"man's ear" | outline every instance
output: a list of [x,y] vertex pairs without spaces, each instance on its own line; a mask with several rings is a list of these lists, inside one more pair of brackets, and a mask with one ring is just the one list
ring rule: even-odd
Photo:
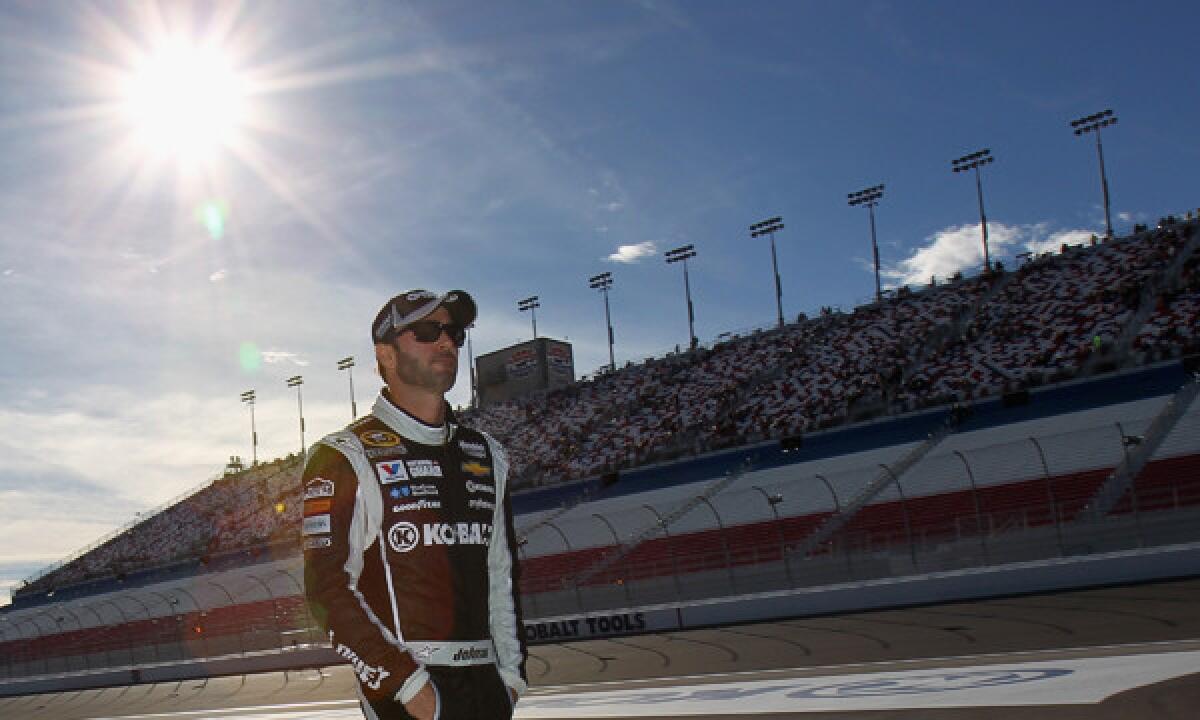
[[395,368],[396,364],[396,350],[391,344],[378,343],[374,345],[377,364],[377,371],[386,384],[387,381],[387,372]]

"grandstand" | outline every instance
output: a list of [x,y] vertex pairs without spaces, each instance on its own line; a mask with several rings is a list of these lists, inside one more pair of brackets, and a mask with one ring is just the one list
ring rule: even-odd
[[[1131,235],[1037,256],[1018,268],[895,293],[848,313],[832,312],[636,364],[563,388],[466,412],[464,421],[494,433],[511,452],[526,611],[544,615],[744,592],[1097,552],[1109,549],[1194,539],[1200,499],[1200,403],[1195,356],[1200,350],[1200,219],[1190,212]],[[313,640],[299,582],[299,460],[292,457],[221,478],[78,557],[41,573],[16,592],[0,644],[10,677],[134,660],[135,648],[154,647],[154,658],[264,649]],[[134,605],[135,587],[160,596]]]

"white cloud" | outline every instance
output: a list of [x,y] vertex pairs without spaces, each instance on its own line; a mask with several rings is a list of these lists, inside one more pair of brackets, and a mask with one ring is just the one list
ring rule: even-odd
[[657,253],[657,245],[651,241],[647,241],[636,244],[619,246],[616,252],[611,254],[607,257],[607,261],[628,264],[632,264]]
[[228,276],[228,272],[226,268],[221,268],[210,275],[209,278],[210,282],[216,283],[222,281]]
[[620,210],[624,207],[624,203],[616,201],[612,201],[604,205],[604,209],[610,212],[615,212]]
[[1118,219],[1124,222],[1132,222],[1134,218],[1133,217],[1132,213],[1126,212],[1119,212],[1118,215]]
[[[926,238],[926,243],[914,251],[910,256],[891,266],[881,266],[880,275],[890,281],[889,287],[928,283],[931,277],[946,278],[960,271],[966,271],[982,267],[984,257],[980,224],[947,227]],[[993,258],[1001,254],[1003,250],[1017,242],[1021,233],[1020,226],[1010,226],[999,223],[989,223],[989,249]]]
[[297,353],[282,351],[262,351],[260,354],[263,361],[268,364],[275,364],[289,362],[298,366],[304,367],[308,366],[310,362],[301,358]]
[[1050,253],[1058,253],[1064,244],[1069,245],[1089,244],[1095,234],[1091,231],[1075,229],[1057,231],[1048,235],[1031,237],[1024,244],[1025,249],[1035,254]]
[[[944,279],[958,272],[968,273],[982,268],[984,258],[980,225],[976,223],[945,228],[926,238],[924,244],[918,247],[907,257],[894,264],[881,267],[880,273],[890,287],[928,283],[931,277]],[[1008,260],[1014,247],[1035,253],[1058,252],[1064,243],[1073,245],[1090,242],[1093,233],[1087,230],[1073,229],[1051,231],[1047,223],[1012,225],[989,222],[989,249],[992,262]],[[865,263],[865,267],[872,269],[872,265]]]

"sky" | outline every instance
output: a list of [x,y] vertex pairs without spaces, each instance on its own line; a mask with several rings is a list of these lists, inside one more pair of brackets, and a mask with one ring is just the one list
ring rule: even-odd
[[[775,237],[786,317],[867,303],[875,290],[868,212],[846,204],[847,193],[884,183],[875,220],[885,286],[979,271],[983,257],[974,177],[951,172],[951,160],[986,147],[996,160],[981,170],[992,255],[1011,266],[1017,253],[1081,241],[1105,229],[1095,136],[1074,137],[1069,121],[1111,107],[1120,121],[1102,134],[1116,232],[1196,207],[1198,64],[1191,38],[1200,10],[1185,2],[816,2],[620,0],[371,2],[344,0],[245,3],[0,1],[0,567],[0,605],[17,582],[215,477],[232,454],[250,458],[250,416],[238,395],[255,389],[260,461],[300,448],[298,395],[284,380],[299,374],[308,444],[350,420],[349,380],[336,361],[353,355],[357,406],[364,412],[379,388],[368,334],[370,320],[387,298],[409,288],[468,289],[481,308],[471,344],[476,356],[529,338],[532,324],[515,302],[538,295],[537,332],[573,343],[578,375],[607,363],[603,300],[586,280],[609,270],[617,364],[657,356],[688,342],[682,268],[664,263],[663,251],[693,243],[698,254],[688,265],[699,340],[772,323],[776,315],[769,241],[749,237],[749,224],[778,215],[786,226]],[[470,398],[464,357],[452,403]]]

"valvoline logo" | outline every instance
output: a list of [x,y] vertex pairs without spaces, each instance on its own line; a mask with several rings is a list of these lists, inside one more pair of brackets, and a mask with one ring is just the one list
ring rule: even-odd
[[403,461],[398,461],[377,462],[376,466],[379,476],[381,484],[389,484],[408,480],[408,475]]

